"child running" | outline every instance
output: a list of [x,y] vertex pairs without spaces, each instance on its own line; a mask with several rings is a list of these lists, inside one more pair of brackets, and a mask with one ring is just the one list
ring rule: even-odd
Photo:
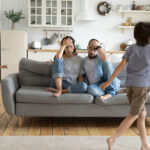
[[1,67],[0,65],[0,69],[5,69],[3,68],[8,69],[8,66],[6,65],[2,65]]
[[141,150],[150,150],[149,142],[148,141],[146,135],[145,123],[146,113],[145,105],[150,87],[150,23],[142,22],[138,22],[140,23],[137,23],[134,29],[134,37],[136,41],[136,44],[129,47],[125,54],[124,54],[123,58],[121,62],[117,67],[108,81],[100,85],[103,90],[110,85],[110,84],[119,74],[124,68],[127,63],[127,75],[126,79],[127,95],[130,105],[130,112],[128,116],[122,122],[117,130],[114,135],[108,138],[107,137],[108,150],[112,150],[113,145],[118,138],[132,125],[135,120],[137,120],[137,126],[141,140]]

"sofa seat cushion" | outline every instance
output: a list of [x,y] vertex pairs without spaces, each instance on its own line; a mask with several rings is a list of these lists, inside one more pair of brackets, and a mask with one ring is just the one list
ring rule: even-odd
[[16,95],[16,102],[19,103],[36,103],[41,104],[45,103],[50,104],[82,104],[88,104],[93,103],[93,96],[89,94],[73,93],[62,94],[62,95],[58,97],[54,97],[51,92],[47,92],[46,89],[46,87],[27,86],[26,86],[22,86],[21,88],[17,90]]
[[[127,104],[125,105],[129,104],[128,99],[126,93],[121,93],[123,94],[119,94],[110,98],[106,100],[102,100],[101,98],[97,97],[94,102],[95,103],[101,105],[114,105]],[[148,98],[146,103],[150,103],[150,94],[149,92]]]

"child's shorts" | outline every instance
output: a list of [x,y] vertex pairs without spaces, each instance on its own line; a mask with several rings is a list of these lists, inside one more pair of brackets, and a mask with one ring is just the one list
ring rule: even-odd
[[140,113],[140,112],[145,110],[145,105],[148,95],[148,93],[150,89],[150,87],[127,87],[127,95],[130,105],[130,114],[135,115]]

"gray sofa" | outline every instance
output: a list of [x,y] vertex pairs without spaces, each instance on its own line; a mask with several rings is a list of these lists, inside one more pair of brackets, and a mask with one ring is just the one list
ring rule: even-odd
[[[46,87],[48,87],[50,82],[52,65],[50,64],[46,64],[42,62],[35,61],[23,58],[20,62],[19,67],[19,73],[11,74],[5,78],[1,80],[2,91],[2,95],[3,103],[7,113],[11,115],[22,116],[35,116],[66,117],[126,117],[129,111],[129,106],[127,98],[125,93],[117,95],[111,98],[106,101],[102,101],[102,100],[98,98],[94,99],[92,95],[86,93],[84,94],[74,94],[72,93],[64,94],[59,97],[53,97],[51,93],[46,91]],[[126,74],[125,69],[119,76],[121,81],[121,85],[123,88]],[[146,105],[148,116],[150,116],[150,94]]]

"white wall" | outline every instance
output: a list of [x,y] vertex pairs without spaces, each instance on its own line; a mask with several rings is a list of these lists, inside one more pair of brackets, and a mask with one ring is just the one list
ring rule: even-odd
[[[125,30],[124,34],[122,34],[121,30],[116,28],[117,25],[119,25],[126,20],[127,16],[132,16],[134,22],[141,21],[149,21],[150,19],[150,15],[148,14],[143,13],[139,14],[127,14],[124,19],[123,17],[122,19],[122,14],[116,12],[112,12],[107,16],[101,16],[97,13],[96,9],[97,5],[102,0],[89,0],[89,10],[94,12],[97,19],[95,22],[76,22],[75,20],[75,25],[73,31],[74,32],[70,34],[76,39],[77,44],[79,42],[82,47],[82,48],[86,48],[88,41],[92,38],[96,38],[98,39],[106,45],[109,49],[110,50],[119,50],[120,48],[120,44],[129,38],[133,38],[133,29]],[[10,29],[11,25],[10,21],[6,19],[4,15],[4,11],[7,10],[11,9],[18,10],[22,9],[24,14],[26,17],[26,19],[21,21],[20,23],[16,25],[16,29],[20,29],[25,30],[28,32],[29,36],[29,43],[32,41],[37,40],[41,40],[44,36],[43,29],[45,28],[32,28],[28,27],[28,0],[1,0],[2,2],[2,28],[5,29]],[[131,4],[131,0],[111,0],[111,4],[116,7],[118,4],[129,5]],[[80,10],[80,6],[81,0],[74,0],[75,18]],[[150,6],[150,1],[148,0],[137,0],[137,3],[142,4],[149,4]],[[49,33],[49,37],[51,34],[53,33]]]

